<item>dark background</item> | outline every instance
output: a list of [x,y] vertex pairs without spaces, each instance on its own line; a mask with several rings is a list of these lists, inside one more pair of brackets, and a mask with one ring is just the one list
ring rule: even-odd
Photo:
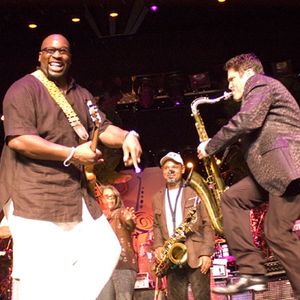
[[[194,156],[198,139],[193,119],[190,115],[190,103],[195,97],[202,96],[217,97],[226,89],[226,75],[222,68],[225,61],[235,55],[244,52],[255,52],[263,62],[267,74],[277,77],[281,80],[297,95],[299,89],[300,51],[299,35],[300,21],[300,0],[294,0],[229,0],[221,5],[215,0],[159,0],[159,11],[154,14],[149,11],[150,1],[136,0],[64,0],[41,1],[33,0],[0,0],[0,68],[1,72],[0,89],[0,98],[3,99],[5,92],[11,83],[28,72],[32,72],[37,64],[37,56],[42,39],[52,33],[62,33],[71,41],[73,53],[73,73],[78,82],[87,87],[96,95],[100,96],[100,104],[109,103],[104,108],[117,123],[128,129],[135,129],[140,133],[144,151],[143,162],[145,166],[157,165],[158,160],[162,154],[169,150],[178,151]],[[210,137],[238,108],[230,102],[201,108],[201,112]],[[146,86],[146,98],[133,103],[119,104],[123,93],[139,92],[144,78],[148,80]],[[209,83],[196,89],[191,87],[190,75],[203,73],[207,76]],[[109,21],[108,12],[115,8],[119,13],[119,17],[114,21]],[[81,21],[78,25],[71,22],[70,16],[81,16]],[[27,24],[32,21],[37,22],[38,26],[35,30],[28,29]],[[277,68],[279,62],[285,62],[287,67],[283,71]],[[149,98],[150,92],[150,105],[143,103]]]

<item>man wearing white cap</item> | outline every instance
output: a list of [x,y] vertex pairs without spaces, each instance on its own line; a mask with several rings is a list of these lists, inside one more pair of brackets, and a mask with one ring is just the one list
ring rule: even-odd
[[164,242],[170,238],[176,229],[185,219],[189,211],[193,206],[196,207],[197,217],[196,221],[192,226],[192,233],[188,234],[185,244],[187,247],[188,259],[186,264],[182,267],[178,267],[172,268],[167,274],[167,286],[168,298],[175,300],[188,300],[188,285],[191,284],[194,299],[206,300],[210,299],[210,276],[209,271],[211,264],[211,257],[214,247],[214,234],[205,207],[201,204],[201,200],[192,188],[185,186],[183,176],[185,169],[184,163],[180,154],[174,152],[170,152],[160,160],[163,177],[166,181],[166,187],[162,189],[154,195],[152,204],[154,220],[153,226],[154,236],[154,244],[155,254],[157,258],[161,257]]

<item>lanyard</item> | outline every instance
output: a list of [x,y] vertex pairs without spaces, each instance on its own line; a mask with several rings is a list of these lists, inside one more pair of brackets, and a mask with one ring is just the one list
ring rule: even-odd
[[177,205],[180,193],[181,193],[182,188],[182,184],[181,183],[179,190],[178,188],[178,192],[176,196],[175,202],[174,209],[172,207],[170,198],[169,191],[168,187],[166,187],[167,191],[167,195],[169,207],[171,212],[172,218],[173,227],[173,231],[175,231],[176,227],[176,213]]

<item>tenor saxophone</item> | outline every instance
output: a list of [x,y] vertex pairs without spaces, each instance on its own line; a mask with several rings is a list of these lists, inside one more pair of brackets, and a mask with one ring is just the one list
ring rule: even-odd
[[181,225],[177,227],[171,237],[164,243],[160,258],[156,258],[153,269],[157,277],[161,278],[162,277],[169,273],[169,271],[174,269],[178,267],[182,267],[186,262],[188,257],[187,248],[184,242],[186,241],[187,235],[193,231],[191,225],[196,222],[197,218],[196,207],[192,207],[189,211],[187,215]]
[[[223,234],[222,216],[221,205],[221,193],[225,190],[226,186],[222,178],[214,156],[204,157],[203,160],[205,170],[207,174],[207,178],[205,179],[199,174],[197,172],[193,171],[187,179],[187,184],[191,186],[195,190],[205,206],[213,228],[216,232],[218,234],[222,236]],[[191,104],[192,115],[195,120],[195,126],[197,130],[199,137],[200,143],[209,139],[207,134],[203,120],[197,108],[199,105],[208,103],[209,104],[217,103],[222,100],[226,100],[230,98],[232,94],[225,92],[223,96],[214,99],[210,99],[205,97],[196,98]]]

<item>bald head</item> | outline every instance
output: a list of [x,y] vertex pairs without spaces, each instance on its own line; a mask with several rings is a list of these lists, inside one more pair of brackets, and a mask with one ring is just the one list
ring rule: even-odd
[[47,36],[43,41],[41,46],[41,50],[42,49],[49,47],[49,45],[54,46],[57,44],[62,45],[65,47],[70,49],[70,44],[66,37],[60,34],[54,34]]

